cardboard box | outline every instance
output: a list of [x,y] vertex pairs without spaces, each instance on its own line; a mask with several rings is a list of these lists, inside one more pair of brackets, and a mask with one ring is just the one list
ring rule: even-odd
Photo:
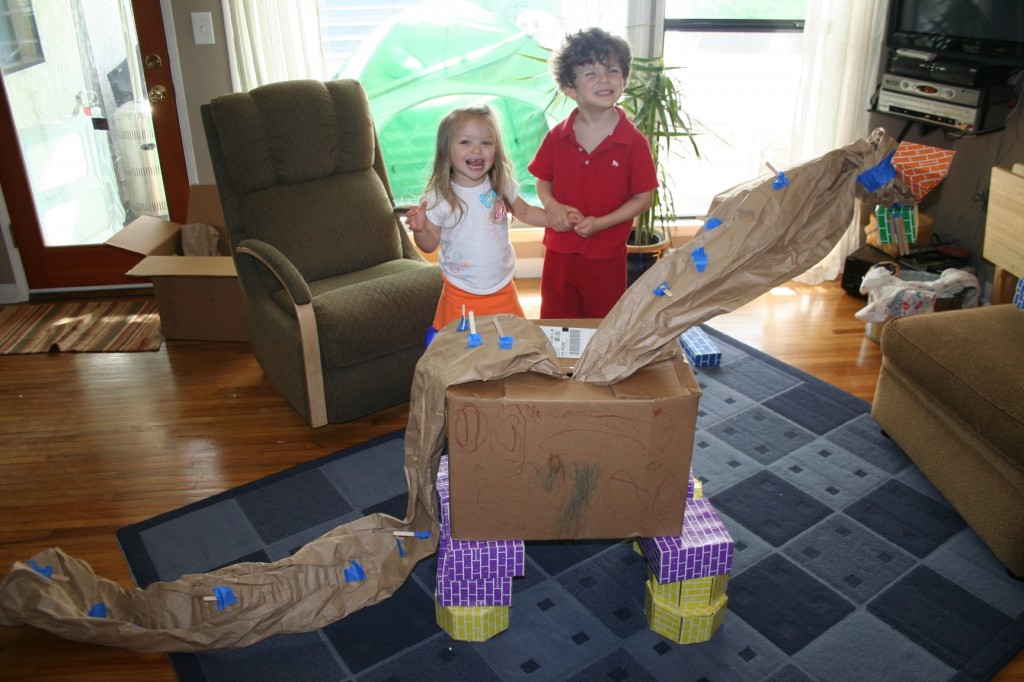
[[248,341],[243,295],[231,255],[218,193],[214,185],[192,185],[190,193],[186,223],[204,223],[217,228],[221,234],[218,244],[219,256],[182,256],[181,224],[150,216],[140,216],[105,243],[145,256],[142,261],[128,272],[129,276],[151,278],[163,333],[166,339],[187,340]]
[[700,388],[677,343],[670,357],[644,367],[629,378],[606,387],[526,373],[502,379],[450,386],[447,391],[451,537],[463,540],[551,540],[643,537],[678,535],[683,524]]

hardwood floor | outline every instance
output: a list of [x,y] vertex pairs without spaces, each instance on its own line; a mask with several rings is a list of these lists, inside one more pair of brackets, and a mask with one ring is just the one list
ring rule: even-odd
[[[0,478],[0,572],[53,545],[89,562],[99,575],[129,587],[134,585],[114,536],[117,529],[405,426],[408,406],[398,406],[353,422],[311,430],[268,384],[245,343],[170,342],[154,353],[0,356]],[[864,326],[852,316],[864,303],[845,294],[836,282],[820,286],[793,284],[772,291],[736,311],[713,319],[709,325],[870,402],[880,363],[879,347],[864,336]],[[166,656],[70,642],[28,626],[0,627],[0,680],[175,680]],[[518,282],[528,316],[537,312],[536,281]],[[1024,681],[1024,654],[1020,654],[996,679],[1002,681]]]

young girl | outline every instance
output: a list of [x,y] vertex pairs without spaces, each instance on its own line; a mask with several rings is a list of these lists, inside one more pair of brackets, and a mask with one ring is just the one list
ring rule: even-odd
[[515,256],[508,234],[509,213],[525,224],[544,227],[549,223],[543,208],[529,205],[518,195],[512,165],[503,148],[497,117],[489,107],[482,105],[455,109],[443,118],[439,126],[433,167],[422,202],[408,211],[406,220],[420,249],[429,253],[440,247],[439,259],[444,284],[433,325],[435,331],[462,317],[463,309],[476,315],[508,313],[524,316],[514,282]]

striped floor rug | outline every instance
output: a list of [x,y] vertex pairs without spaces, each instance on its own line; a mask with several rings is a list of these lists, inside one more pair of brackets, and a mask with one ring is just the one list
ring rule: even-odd
[[0,307],[0,354],[18,354],[47,353],[53,351],[76,352],[117,352],[154,351],[159,349],[164,339],[155,302],[147,301],[88,301],[48,304],[13,305]]

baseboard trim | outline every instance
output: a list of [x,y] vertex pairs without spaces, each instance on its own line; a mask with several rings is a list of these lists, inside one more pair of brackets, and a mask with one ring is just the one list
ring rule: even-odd
[[29,299],[23,295],[16,284],[10,283],[12,284],[0,284],[0,304],[9,304],[26,302]]

